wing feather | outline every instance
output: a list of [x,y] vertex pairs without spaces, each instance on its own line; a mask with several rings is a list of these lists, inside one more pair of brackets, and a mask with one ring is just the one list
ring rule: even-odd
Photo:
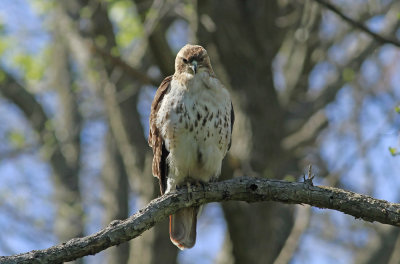
[[151,106],[150,118],[149,122],[150,126],[148,141],[149,145],[153,150],[153,154],[152,171],[153,175],[159,179],[161,195],[165,193],[168,173],[168,165],[166,160],[169,153],[165,147],[164,141],[161,134],[156,122],[157,118],[157,114],[160,108],[162,101],[164,97],[169,91],[170,84],[173,76],[167,76],[162,82],[157,90]]
[[230,150],[231,145],[232,141],[232,137],[233,127],[235,119],[235,117],[233,105],[231,101],[231,128],[230,126],[231,130],[231,135],[228,147],[228,150]]

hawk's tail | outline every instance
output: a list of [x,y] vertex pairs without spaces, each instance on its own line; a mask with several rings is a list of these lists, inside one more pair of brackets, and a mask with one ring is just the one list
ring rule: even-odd
[[196,241],[196,234],[197,214],[199,210],[199,207],[190,207],[188,208],[183,208],[173,215],[170,215],[170,221],[169,226],[170,238],[173,243],[181,250],[193,247]]

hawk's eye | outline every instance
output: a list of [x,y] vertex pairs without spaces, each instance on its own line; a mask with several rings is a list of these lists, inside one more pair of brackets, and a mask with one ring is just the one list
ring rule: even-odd
[[183,62],[186,63],[188,63],[188,60],[184,58],[183,57]]

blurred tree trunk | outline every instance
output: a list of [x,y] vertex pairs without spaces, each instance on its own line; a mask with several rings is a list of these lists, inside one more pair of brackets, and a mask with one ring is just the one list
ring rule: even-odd
[[[129,214],[129,182],[126,168],[123,163],[121,154],[117,146],[117,142],[113,133],[109,132],[106,138],[105,162],[103,169],[102,177],[105,195],[103,197],[106,212],[104,219],[106,225],[114,220],[127,218]],[[81,48],[90,53],[90,45],[95,43],[85,42],[85,38],[90,38],[94,41],[98,36],[105,40],[101,48],[110,53],[111,49],[116,46],[112,25],[108,18],[106,6],[97,2],[79,1],[64,1],[61,5],[66,16],[72,23],[75,28],[71,28],[65,27],[63,31],[74,30],[76,35],[81,37]],[[93,57],[90,61],[86,61],[82,73],[90,75],[96,70],[101,77],[96,79],[92,82],[93,87],[100,95],[104,94],[102,90],[106,85],[107,81],[101,82],[109,76],[101,76],[102,71],[110,75],[114,67],[103,60],[99,57]],[[107,251],[107,263],[127,263],[129,256],[129,244],[124,244]],[[89,18],[80,18],[80,12],[83,8],[87,9],[91,15]],[[89,19],[90,23],[84,28],[79,27],[81,19]],[[136,113],[135,104],[129,108],[129,113]],[[73,44],[70,42],[71,50]],[[138,131],[137,126],[134,131]]]
[[[138,203],[142,205],[146,204],[152,199],[159,194],[159,188],[155,179],[151,176],[150,165],[150,150],[145,139],[137,106],[141,83],[117,65],[109,58],[96,56],[92,59],[97,62],[90,67],[100,74],[100,80],[97,80],[99,91],[104,100],[111,133],[123,164],[119,164],[125,169],[126,173],[120,173],[114,181],[132,183],[132,188],[136,191],[140,198]],[[79,10],[86,8],[91,11],[90,22],[89,26],[83,29],[79,28],[74,29],[84,36],[89,36],[93,40],[100,36],[105,40],[102,46],[95,47],[106,53],[112,54],[112,49],[117,47],[112,24],[108,16],[107,4],[101,1],[91,1],[81,0],[79,1],[71,1],[63,3],[66,12],[78,28],[80,18]],[[140,263],[176,263],[177,249],[169,242],[167,222],[147,232],[140,238],[131,243],[133,247],[131,251],[129,262]],[[108,196],[111,200],[106,203],[109,218],[124,214],[123,206],[116,207],[115,202],[128,203],[129,196],[122,197],[120,188],[108,187]],[[118,249],[118,253],[110,253],[109,263],[126,263],[125,257],[123,262],[119,262],[121,256],[129,255],[128,250],[125,246]],[[124,98],[118,97],[117,94],[127,90],[137,91]],[[111,172],[112,166],[108,166],[111,171],[105,172],[107,182],[111,181],[111,177],[116,171]],[[108,154],[108,165],[120,158]],[[123,211],[112,211],[119,208]],[[174,70],[169,67],[169,71]],[[156,54],[152,57],[157,58]]]
[[[169,221],[170,220],[166,219],[149,230],[144,233],[143,235],[138,238],[131,241],[131,257],[129,263],[132,264],[142,263],[151,264],[172,264],[177,262],[176,257],[177,259],[178,252],[177,248],[171,243],[169,238],[168,225]],[[145,197],[141,197],[142,200]],[[157,188],[158,190],[158,183]]]
[[377,228],[377,235],[369,240],[366,246],[358,255],[355,259],[354,263],[361,264],[375,264],[373,263],[392,264],[399,263],[399,256],[398,254],[399,250],[400,232],[398,228],[390,226],[381,226]]
[[[275,177],[286,174],[296,167],[297,160],[286,154],[280,145],[284,134],[284,112],[280,105],[273,81],[272,62],[282,42],[282,34],[275,24],[275,20],[280,12],[276,1],[198,1],[198,7],[197,11],[198,21],[197,36],[201,44],[208,49],[214,64],[218,63],[226,66],[223,73],[216,66],[217,76],[224,76],[233,93],[234,107],[238,117],[235,125],[233,142],[230,160],[239,158],[242,166],[223,170],[223,178],[230,177],[237,169],[250,176],[254,171],[265,177]],[[251,204],[237,203],[224,203],[223,207],[231,241],[234,263],[272,263],[279,253],[284,244],[293,224],[292,208],[278,204],[269,203]],[[256,24],[264,25],[256,28]]]
[[[131,242],[131,258],[129,263],[163,264],[176,263],[178,251],[176,247],[169,241],[168,224],[168,219],[143,234],[140,238]],[[169,47],[166,36],[167,25],[164,20],[159,22],[151,32],[146,32],[148,48],[146,53],[151,54],[151,60],[160,68],[162,76],[167,76],[172,74],[174,70],[174,56]],[[152,177],[151,167],[151,163],[152,156],[149,148],[146,143],[141,149],[143,157],[147,156],[147,162],[145,168],[142,172],[143,176],[135,180],[138,184],[137,191],[140,197],[139,207],[144,206],[152,199],[160,195],[159,186],[156,178]],[[133,0],[141,20],[144,29],[146,21],[146,16],[149,12],[153,1],[143,0]],[[131,117],[130,112],[123,112],[128,116],[125,120],[133,125],[138,125]],[[131,101],[130,105],[138,106],[136,101],[133,105]]]
[[[54,126],[62,128],[55,131],[60,142],[60,150],[65,158],[65,162],[68,168],[60,169],[55,169],[57,176],[54,181],[55,187],[55,195],[59,204],[58,206],[55,227],[55,232],[59,240],[63,242],[76,237],[80,237],[84,235],[84,215],[81,194],[79,184],[80,163],[81,149],[80,141],[81,125],[81,118],[77,103],[77,96],[73,88],[73,82],[70,70],[70,59],[67,46],[66,41],[60,33],[60,28],[57,22],[55,22],[53,32],[55,41],[53,47],[53,58],[51,70],[52,76],[51,83],[56,89],[59,95],[61,111],[60,126]],[[60,164],[58,162],[52,166],[59,168]],[[76,263],[83,263],[82,259],[76,261]]]
[[[53,79],[49,80],[52,87],[57,87],[56,91],[59,95],[61,111],[61,118],[57,120],[50,119],[47,115],[43,107],[36,99],[34,94],[8,74],[0,89],[4,96],[20,108],[38,136],[38,140],[42,147],[41,151],[44,158],[48,160],[52,169],[52,178],[54,186],[54,193],[56,205],[56,217],[54,231],[59,241],[64,242],[72,238],[84,236],[84,214],[82,204],[81,192],[79,184],[80,157],[81,153],[80,146],[81,118],[77,106],[76,95],[73,91],[70,75],[69,55],[59,34],[55,34],[56,40],[52,50],[53,54],[57,54],[51,62],[51,67]],[[76,261],[76,263],[83,263],[82,259]]]
[[[109,131],[106,140],[106,144],[105,161],[102,176],[104,191],[103,199],[105,208],[104,227],[114,220],[121,220],[126,219],[129,215],[129,185],[128,178],[126,174],[120,154],[117,149],[113,138]],[[107,263],[127,263],[129,256],[129,243],[125,243],[107,250]]]

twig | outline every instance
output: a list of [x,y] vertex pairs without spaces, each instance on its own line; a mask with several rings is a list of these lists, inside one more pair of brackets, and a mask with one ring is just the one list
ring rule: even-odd
[[375,33],[368,28],[363,24],[353,19],[341,12],[338,8],[324,0],[314,0],[324,7],[328,9],[340,17],[352,26],[356,28],[357,28],[365,33],[370,36],[378,42],[382,43],[383,44],[391,44],[395,46],[400,47],[400,42],[393,38],[385,37],[376,33]]
[[106,228],[92,235],[86,237],[73,239],[65,243],[47,249],[34,251],[18,255],[6,257],[0,257],[0,263],[43,263],[59,263],[73,260],[88,255],[97,253],[107,248],[130,240],[138,236],[171,214],[184,207],[197,206],[205,203],[227,201],[245,201],[249,202],[274,201],[291,204],[307,204],[321,208],[333,209],[371,222],[375,221],[400,227],[400,204],[396,204],[336,188],[312,186],[302,183],[256,178],[237,178],[208,185],[193,187],[190,196],[185,188],[163,196],[154,200],[145,208],[124,221],[114,221]]

